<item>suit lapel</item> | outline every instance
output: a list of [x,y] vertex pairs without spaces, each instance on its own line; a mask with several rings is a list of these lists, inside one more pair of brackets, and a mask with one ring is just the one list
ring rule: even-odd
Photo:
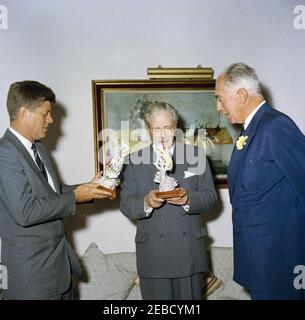
[[177,141],[175,144],[173,155],[174,168],[173,168],[172,172],[169,173],[169,176],[171,176],[175,178],[178,182],[183,180],[184,176],[184,171],[186,170],[187,164],[185,160],[184,163],[179,163],[181,162],[180,155],[179,160],[180,160],[178,163],[177,158],[177,150],[183,150],[184,154],[184,161],[186,158],[185,154],[186,150],[186,146],[178,143]]
[[7,129],[4,136],[13,144],[18,151],[27,161],[31,167],[37,174],[41,174],[39,169],[32,158],[29,153],[24,146],[14,134],[9,131],[9,129]]
[[[36,143],[36,146],[38,150],[43,162],[52,178],[56,191],[59,195],[60,191],[60,187],[59,182],[56,175],[52,165],[51,161],[49,157],[41,147],[41,143],[40,141]],[[52,190],[54,191],[53,188]],[[49,186],[49,183],[48,184]]]
[[[139,156],[142,156],[142,161],[141,165],[138,165],[136,169],[138,173],[139,174],[144,176],[142,177],[148,177],[151,187],[149,188],[154,189],[158,188],[158,184],[154,182],[154,178],[157,171],[157,170],[153,163],[154,163],[155,159],[155,154],[153,150],[152,143],[150,146],[141,150],[142,154]],[[147,159],[145,155],[143,158],[143,153],[145,153],[148,148],[149,154],[149,158]],[[141,174],[139,170],[143,171],[142,172]]]
[[260,122],[264,116],[271,107],[265,103],[257,112],[254,116],[246,130],[244,131],[243,136],[247,136],[248,138],[244,147],[240,150],[237,149],[235,144],[231,157],[231,159],[228,170],[228,178],[230,197],[232,198],[235,188],[235,182],[238,175],[239,169],[242,163],[245,159],[246,154],[248,150],[252,140],[255,135]]

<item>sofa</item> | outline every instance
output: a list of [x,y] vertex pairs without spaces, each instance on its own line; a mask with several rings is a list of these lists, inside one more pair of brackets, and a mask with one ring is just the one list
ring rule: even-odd
[[[139,285],[139,280],[136,268],[136,257],[134,252],[126,252],[105,254],[95,243],[91,243],[81,259],[82,269],[82,275],[74,280],[74,299],[85,300],[138,300],[142,299]],[[205,293],[202,299],[213,300],[250,300],[249,294],[240,286],[232,280],[233,270],[233,265],[232,248],[212,247],[208,252],[210,268],[209,272],[205,273],[206,281]]]

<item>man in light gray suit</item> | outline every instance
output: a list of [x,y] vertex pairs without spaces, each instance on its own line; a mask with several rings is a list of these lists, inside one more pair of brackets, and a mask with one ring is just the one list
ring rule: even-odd
[[153,144],[161,144],[168,149],[173,158],[175,165],[173,172],[169,175],[178,181],[181,196],[165,200],[157,197],[158,185],[153,181],[157,169],[153,164],[155,156],[152,145],[130,155],[128,163],[122,173],[121,198],[120,208],[123,214],[133,220],[137,220],[137,231],[135,239],[136,244],[137,268],[140,278],[140,286],[143,299],[148,300],[164,299],[169,300],[192,299],[202,299],[203,273],[207,268],[204,240],[207,231],[202,226],[200,214],[209,210],[214,206],[216,199],[216,194],[210,169],[205,154],[202,149],[181,143],[175,142],[175,133],[177,128],[178,116],[176,110],[169,104],[162,102],[157,102],[150,105],[145,115],[144,120]]
[[4,299],[71,299],[71,273],[80,273],[80,266],[76,256],[66,239],[64,229],[63,218],[74,214],[76,207],[76,202],[86,202],[95,198],[100,199],[110,197],[109,193],[99,190],[93,180],[89,183],[76,186],[69,186],[61,184],[50,161],[50,156],[40,140],[46,136],[48,127],[53,121],[50,110],[55,102],[55,95],[51,89],[36,81],[24,81],[11,84],[7,99],[7,107],[10,119],[10,127],[0,140],[0,235],[2,242],[2,263],[7,268],[8,282],[8,288],[4,293]]

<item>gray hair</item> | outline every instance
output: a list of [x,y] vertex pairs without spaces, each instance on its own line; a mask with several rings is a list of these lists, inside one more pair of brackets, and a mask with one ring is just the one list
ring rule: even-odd
[[25,80],[27,81],[22,81],[11,84],[7,97],[7,108],[9,115],[11,121],[17,119],[17,116],[20,109],[23,106],[32,111],[35,111],[39,106],[41,102],[49,101],[51,103],[56,103],[56,98],[54,92],[48,87],[41,83],[35,81]]
[[246,64],[242,63],[234,63],[227,68],[222,74],[224,78],[224,86],[229,90],[243,88],[247,90],[249,94],[253,96],[257,96],[261,95],[261,90],[258,78],[255,70]]
[[167,111],[171,113],[173,121],[176,125],[178,122],[178,118],[179,118],[178,114],[176,110],[172,105],[168,104],[169,103],[155,101],[155,102],[149,104],[149,105],[143,117],[145,123],[148,128],[150,127],[150,119],[152,115],[154,112],[163,111]]

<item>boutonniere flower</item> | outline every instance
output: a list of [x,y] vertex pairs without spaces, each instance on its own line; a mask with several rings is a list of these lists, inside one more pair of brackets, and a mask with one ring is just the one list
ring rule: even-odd
[[236,146],[237,150],[242,150],[246,144],[246,142],[248,138],[248,136],[245,136],[241,135],[236,142]]

